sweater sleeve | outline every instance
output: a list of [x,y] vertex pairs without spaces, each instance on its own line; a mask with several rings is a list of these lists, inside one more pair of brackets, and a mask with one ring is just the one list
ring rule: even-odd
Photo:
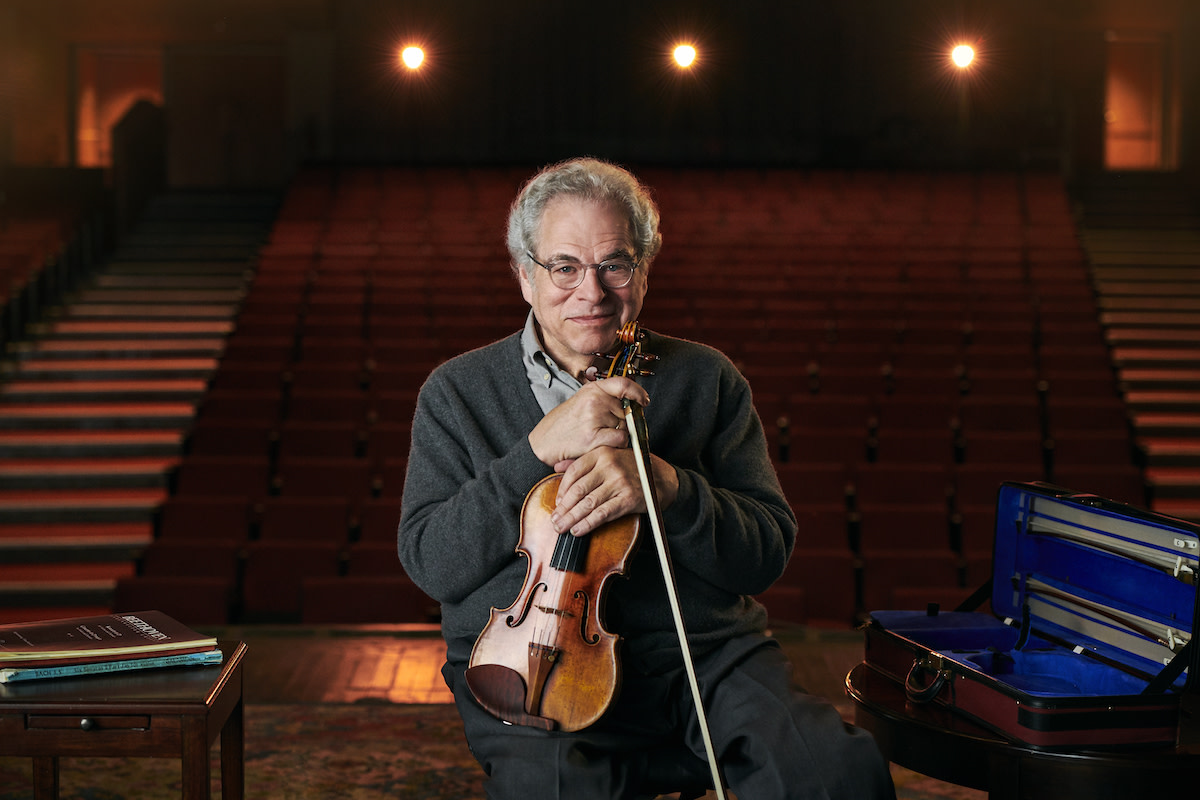
[[[754,406],[748,384],[728,359],[718,355],[715,371],[696,368],[693,372],[704,377],[703,385],[690,387],[677,401],[686,414],[675,414],[662,427],[658,452],[651,430],[651,448],[676,467],[681,486],[675,503],[663,514],[674,563],[719,590],[739,595],[756,595],[770,586],[782,573],[795,545],[797,521],[783,494],[770,459],[764,431]],[[680,447],[673,442],[693,442],[691,446]],[[654,404],[664,398],[655,395]]]
[[537,406],[526,386],[505,385],[501,379],[479,380],[483,373],[466,363],[436,370],[420,391],[415,414],[398,539],[399,558],[406,572],[423,591],[441,603],[458,603],[484,585],[493,584],[501,572],[513,569],[520,534],[519,511],[529,488],[550,471],[531,450],[526,433],[537,420],[529,406]]

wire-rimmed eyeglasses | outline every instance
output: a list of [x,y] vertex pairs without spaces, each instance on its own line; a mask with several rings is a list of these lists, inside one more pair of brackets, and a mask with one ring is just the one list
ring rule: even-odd
[[597,264],[583,264],[579,262],[563,259],[552,261],[548,264],[542,263],[527,250],[528,257],[537,265],[547,270],[552,282],[557,288],[567,290],[576,288],[581,284],[588,269],[595,268],[600,282],[606,287],[612,289],[621,288],[629,284],[639,264],[635,260],[625,257],[619,257],[607,260]]

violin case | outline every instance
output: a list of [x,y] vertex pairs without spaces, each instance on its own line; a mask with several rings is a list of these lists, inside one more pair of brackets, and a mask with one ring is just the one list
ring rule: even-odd
[[[865,628],[865,664],[903,686],[910,704],[938,703],[1008,739],[1035,748],[1102,749],[1175,745],[1183,708],[1190,708],[1200,663],[1193,635],[1197,611],[1196,581],[1200,526],[1145,510],[1047,484],[1006,482],[998,489],[991,579],[957,610],[883,610],[870,612]],[[991,614],[972,610],[990,598]]]

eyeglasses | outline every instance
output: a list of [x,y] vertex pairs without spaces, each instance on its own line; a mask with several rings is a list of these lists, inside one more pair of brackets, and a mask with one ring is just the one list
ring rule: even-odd
[[557,288],[565,290],[573,289],[581,285],[588,269],[595,267],[600,283],[611,290],[621,288],[629,284],[638,266],[637,262],[625,257],[620,257],[590,265],[568,260],[559,260],[544,264],[527,251],[528,257],[537,265],[547,270],[552,282]]

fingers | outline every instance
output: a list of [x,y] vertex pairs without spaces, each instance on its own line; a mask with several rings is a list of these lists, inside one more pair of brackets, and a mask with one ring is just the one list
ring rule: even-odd
[[559,485],[556,510],[551,517],[551,522],[557,532],[571,531],[574,535],[584,535],[606,523],[632,513],[640,513],[645,507],[631,452],[623,449],[604,448],[574,461],[567,466]]
[[568,400],[549,412],[530,433],[529,440],[534,452],[544,463],[552,465],[562,460],[576,458],[588,451],[600,447],[622,447],[628,445],[628,433],[625,429],[623,400],[627,398],[634,402],[645,404],[649,399],[645,391],[635,383],[625,378],[612,378],[586,384]]
[[631,379],[623,377],[613,377],[588,384],[597,387],[612,397],[619,401],[627,398],[641,406],[646,407],[650,401],[649,395],[643,387]]

